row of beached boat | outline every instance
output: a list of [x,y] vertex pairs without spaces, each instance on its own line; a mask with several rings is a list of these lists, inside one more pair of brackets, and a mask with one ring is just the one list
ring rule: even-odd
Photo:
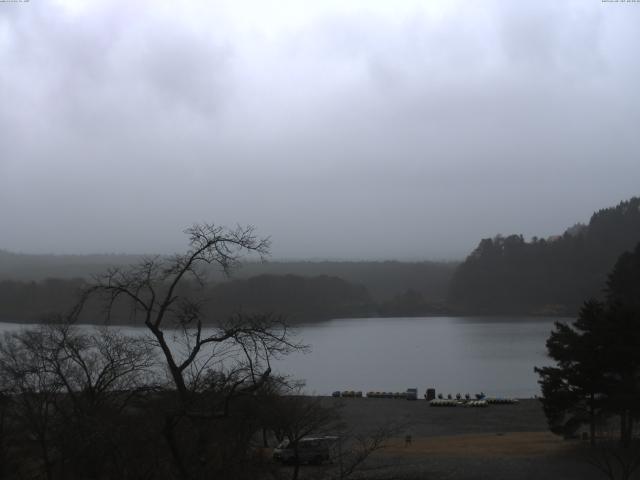
[[334,397],[359,398],[365,397],[372,398],[389,398],[406,399],[408,394],[405,392],[374,392],[372,391],[368,392],[364,395],[362,391],[336,391],[331,395]]
[[338,397],[357,398],[362,398],[363,396],[363,392],[361,391],[336,391],[331,395],[334,397]]
[[437,407],[455,407],[459,406],[468,407],[486,407],[491,404],[514,404],[518,403],[518,400],[513,398],[489,398],[477,400],[441,399],[434,399],[429,402],[430,406]]
[[455,407],[459,406],[468,407],[487,407],[489,403],[485,400],[472,400],[464,401],[449,399],[434,399],[429,402],[429,406],[436,407]]
[[515,404],[519,403],[519,400],[514,398],[505,398],[500,397],[496,398],[488,398],[486,399],[487,403],[492,404]]
[[383,392],[371,391],[367,393],[367,398],[385,398],[406,399],[407,397],[407,392]]
[[[485,397],[480,395],[476,395],[476,399],[472,399],[466,394],[464,399],[460,396],[443,398],[441,394],[435,399],[429,401],[432,406],[455,406],[462,405],[472,407],[482,407],[491,404],[514,404],[519,402],[516,398],[495,397]],[[367,398],[381,398],[404,399],[410,398],[417,399],[415,392],[386,392],[370,391],[365,393]],[[362,398],[365,396],[362,391],[334,391],[332,397],[357,398]]]

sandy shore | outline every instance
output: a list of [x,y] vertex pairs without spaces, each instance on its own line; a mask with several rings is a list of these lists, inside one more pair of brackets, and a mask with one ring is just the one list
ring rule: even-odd
[[[328,404],[341,403],[343,419],[352,431],[362,433],[387,425],[401,426],[394,438],[390,439],[386,448],[372,456],[359,478],[384,479],[482,480],[535,479],[546,480],[563,479],[572,480],[598,479],[602,476],[585,461],[585,445],[579,441],[566,441],[548,432],[546,421],[540,403],[535,399],[523,400],[514,405],[492,405],[486,408],[442,407],[430,407],[425,400],[416,401],[360,398],[338,399],[326,398]],[[412,436],[410,446],[404,442],[407,434]],[[309,479],[318,473],[308,469]]]
[[513,405],[493,405],[483,408],[447,407],[432,407],[424,400],[411,401],[400,399],[355,398],[335,399],[327,398],[326,402],[342,404],[343,417],[350,427],[363,431],[390,424],[401,426],[404,434],[410,434],[417,437],[425,437],[447,435],[516,432],[547,432],[547,426],[540,402],[533,399],[523,400]]

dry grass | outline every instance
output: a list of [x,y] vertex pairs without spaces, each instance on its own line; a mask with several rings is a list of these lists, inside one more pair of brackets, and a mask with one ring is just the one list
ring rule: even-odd
[[461,457],[468,456],[496,457],[515,456],[532,456],[559,453],[567,449],[567,442],[548,432],[514,432],[501,434],[471,434],[413,438],[410,445],[405,445],[404,438],[392,440],[382,452],[383,455],[410,456],[436,455]]

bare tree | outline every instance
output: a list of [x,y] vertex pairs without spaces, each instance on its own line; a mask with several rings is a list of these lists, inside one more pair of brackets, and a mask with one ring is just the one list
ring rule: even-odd
[[[232,399],[254,394],[265,385],[271,374],[271,359],[303,347],[292,340],[286,323],[279,317],[267,314],[255,315],[238,314],[226,319],[213,319],[207,313],[207,300],[204,295],[208,268],[217,267],[227,274],[236,266],[243,255],[256,254],[263,258],[268,252],[270,240],[256,237],[253,227],[239,227],[232,229],[206,224],[194,226],[185,231],[189,238],[189,248],[186,253],[172,256],[147,258],[127,269],[113,269],[98,278],[82,297],[85,302],[97,296],[104,300],[107,320],[125,304],[132,318],[141,320],[162,353],[163,361],[176,394],[176,401],[165,417],[164,434],[179,474],[182,478],[195,478],[208,468],[211,421],[229,417]],[[195,437],[194,443],[187,441],[190,431]]]
[[129,468],[128,462],[122,460],[120,428],[129,407],[135,402],[143,399],[147,402],[149,393],[154,391],[157,382],[155,373],[157,356],[146,338],[125,335],[114,329],[100,328],[79,332],[77,327],[63,323],[46,327],[47,335],[40,351],[47,369],[61,381],[64,398],[57,405],[57,413],[63,423],[63,428],[58,429],[58,448],[62,455],[64,472],[77,477],[109,471],[117,474]]
[[293,469],[291,473],[292,480],[296,480],[299,476],[300,463],[299,444],[305,438],[323,436],[336,436],[336,444],[331,456],[331,464],[321,469],[317,474],[318,478],[344,480],[359,472],[372,454],[386,447],[387,441],[396,435],[403,429],[402,425],[387,423],[365,431],[349,429],[340,414],[343,404],[330,399],[300,395],[300,385],[294,395],[282,395],[287,392],[281,388],[267,405],[270,421],[268,425],[279,441],[288,440],[288,448],[293,450]]
[[590,448],[587,452],[587,462],[601,472],[604,476],[610,480],[630,480],[640,467],[640,444],[636,441],[632,441],[626,446],[614,440],[603,440],[596,445]]
[[388,424],[379,427],[367,433],[361,433],[343,434],[341,447],[337,464],[338,468],[333,473],[330,478],[338,480],[343,480],[349,477],[362,468],[364,464],[370,457],[374,453],[385,448],[388,441],[402,429],[399,426]]
[[342,427],[339,414],[340,406],[333,403],[326,405],[321,397],[310,397],[299,395],[282,395],[274,398],[269,405],[270,420],[270,427],[278,440],[288,440],[288,447],[294,451],[293,463],[294,467],[292,474],[292,480],[296,480],[299,474],[300,460],[299,449],[300,443],[305,437],[332,434],[337,433]]
[[109,454],[103,447],[110,439],[110,420],[123,409],[138,391],[143,381],[148,385],[154,354],[142,339],[127,337],[105,329],[83,333],[76,327],[63,323],[43,325],[39,327],[6,334],[0,343],[0,381],[5,391],[4,398],[9,405],[9,420],[14,424],[17,436],[13,439],[31,452],[30,438],[37,442],[42,469],[48,479],[58,476],[72,476],[71,472],[64,473],[67,467],[78,470],[80,460],[96,469],[100,469]]
[[[27,451],[36,450],[47,480],[53,479],[54,467],[53,431],[56,420],[56,404],[63,387],[62,382],[45,366],[39,346],[42,344],[43,332],[25,331],[20,333],[6,333],[0,344],[0,382],[5,392],[5,399],[10,402],[11,416],[13,421],[25,435],[21,435],[17,443],[28,444]],[[30,448],[31,440],[35,441],[35,448]]]

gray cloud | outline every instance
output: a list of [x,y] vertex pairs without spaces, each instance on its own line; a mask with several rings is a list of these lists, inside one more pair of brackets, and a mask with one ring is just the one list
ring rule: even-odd
[[181,229],[195,221],[254,223],[263,234],[273,236],[276,257],[353,258],[460,258],[483,236],[511,232],[542,236],[556,233],[598,209],[638,193],[639,66],[636,60],[640,7],[568,1],[495,2],[404,3],[390,11],[383,2],[327,3],[306,13],[292,5],[289,11],[249,2],[194,3],[180,9],[167,3],[98,3],[70,8],[56,3],[0,4],[0,190],[1,248],[32,252],[171,251],[182,247]]

